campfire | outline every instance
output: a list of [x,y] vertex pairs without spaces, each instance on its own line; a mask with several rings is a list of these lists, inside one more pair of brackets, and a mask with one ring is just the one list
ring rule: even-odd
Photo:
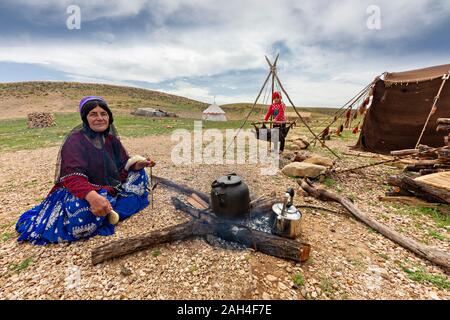
[[[208,238],[212,235],[225,241],[238,244],[242,247],[246,247],[273,256],[298,262],[304,262],[309,258],[310,250],[310,245],[296,238],[299,234],[299,220],[289,219],[293,209],[292,203],[284,202],[285,216],[281,217],[274,213],[272,207],[280,206],[275,196],[263,196],[253,200],[249,199],[248,212],[228,212],[225,204],[221,211],[216,208],[216,200],[212,194],[211,198],[204,193],[161,177],[155,177],[158,181],[158,185],[176,192],[185,196],[186,202],[176,197],[171,198],[174,208],[190,216],[191,220],[185,223],[125,239],[118,240],[95,248],[92,252],[92,264],[98,264],[107,260],[150,248],[155,245],[198,237]],[[239,210],[235,203],[230,202],[230,210]]]

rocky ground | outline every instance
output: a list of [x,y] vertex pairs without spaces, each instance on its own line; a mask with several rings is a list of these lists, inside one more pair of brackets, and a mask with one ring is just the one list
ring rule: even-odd
[[[42,201],[53,184],[54,168],[58,147],[28,151],[20,151],[0,154],[0,295],[0,299],[290,299],[294,300],[311,299],[450,299],[449,277],[442,269],[418,257],[375,232],[351,217],[337,205],[319,202],[311,198],[296,197],[295,204],[307,204],[331,208],[339,213],[303,209],[301,238],[312,245],[311,258],[304,264],[289,262],[247,249],[243,250],[232,249],[215,241],[206,241],[200,238],[163,245],[94,266],[90,262],[90,253],[93,248],[104,243],[181,223],[190,218],[172,208],[170,201],[171,192],[157,187],[154,198],[154,209],[148,208],[118,225],[115,235],[108,237],[97,237],[71,244],[36,246],[25,243],[18,243],[14,225],[21,213]],[[448,227],[439,226],[430,215],[409,215],[406,210],[377,200],[385,191],[385,177],[399,169],[383,165],[334,178],[328,187],[352,198],[358,207],[367,213],[406,235],[444,250],[450,250]],[[157,162],[154,173],[208,193],[211,182],[220,175],[232,172],[239,174],[249,186],[252,196],[283,192],[289,186],[296,186],[296,181],[283,175],[265,176],[260,174],[260,167],[256,165],[198,165],[175,167],[169,158],[172,144],[169,136],[122,139],[130,154],[150,154]],[[371,159],[344,156],[336,162],[338,167],[350,167],[367,162]],[[347,152],[348,141],[337,140],[329,143],[336,151]],[[426,274],[429,278],[412,278],[405,270]],[[429,230],[438,230],[443,237],[429,237]],[[441,286],[428,279],[440,279]]]

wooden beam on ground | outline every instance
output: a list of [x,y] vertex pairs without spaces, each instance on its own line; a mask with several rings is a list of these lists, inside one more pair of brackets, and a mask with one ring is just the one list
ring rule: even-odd
[[297,181],[303,189],[309,194],[315,198],[325,201],[331,201],[339,203],[350,213],[357,219],[370,227],[394,242],[422,257],[438,265],[444,267],[448,272],[450,269],[450,253],[430,246],[424,245],[397,232],[383,224],[377,221],[363,212],[352,203],[350,199],[342,197],[323,189],[318,189],[307,183],[306,179]]

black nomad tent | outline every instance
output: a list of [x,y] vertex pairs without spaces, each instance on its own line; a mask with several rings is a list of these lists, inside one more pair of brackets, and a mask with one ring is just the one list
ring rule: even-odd
[[[359,139],[356,147],[363,150],[377,153],[386,154],[393,150],[410,149],[415,148],[426,122],[426,128],[419,143],[433,147],[439,147],[444,145],[444,137],[436,132],[436,119],[441,118],[450,118],[450,82],[448,78],[450,73],[450,64],[397,73],[385,73],[383,78],[378,78],[375,83],[372,103],[366,112]],[[434,103],[437,109],[427,121]]]

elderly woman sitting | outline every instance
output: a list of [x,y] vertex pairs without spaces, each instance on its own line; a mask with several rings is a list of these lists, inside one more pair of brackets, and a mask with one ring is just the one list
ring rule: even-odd
[[143,168],[156,165],[153,161],[139,156],[129,157],[126,151],[118,138],[113,122],[113,115],[106,102],[102,97],[90,96],[82,99],[79,106],[82,124],[74,128],[67,136],[59,152],[56,171],[55,185],[42,203],[22,214],[17,223],[16,230],[20,233],[18,241],[29,241],[34,244],[42,244],[72,241],[97,235],[107,236],[113,234],[115,230],[114,221],[110,220],[108,214],[117,213],[121,221],[145,208],[149,205],[147,188],[149,180]]

